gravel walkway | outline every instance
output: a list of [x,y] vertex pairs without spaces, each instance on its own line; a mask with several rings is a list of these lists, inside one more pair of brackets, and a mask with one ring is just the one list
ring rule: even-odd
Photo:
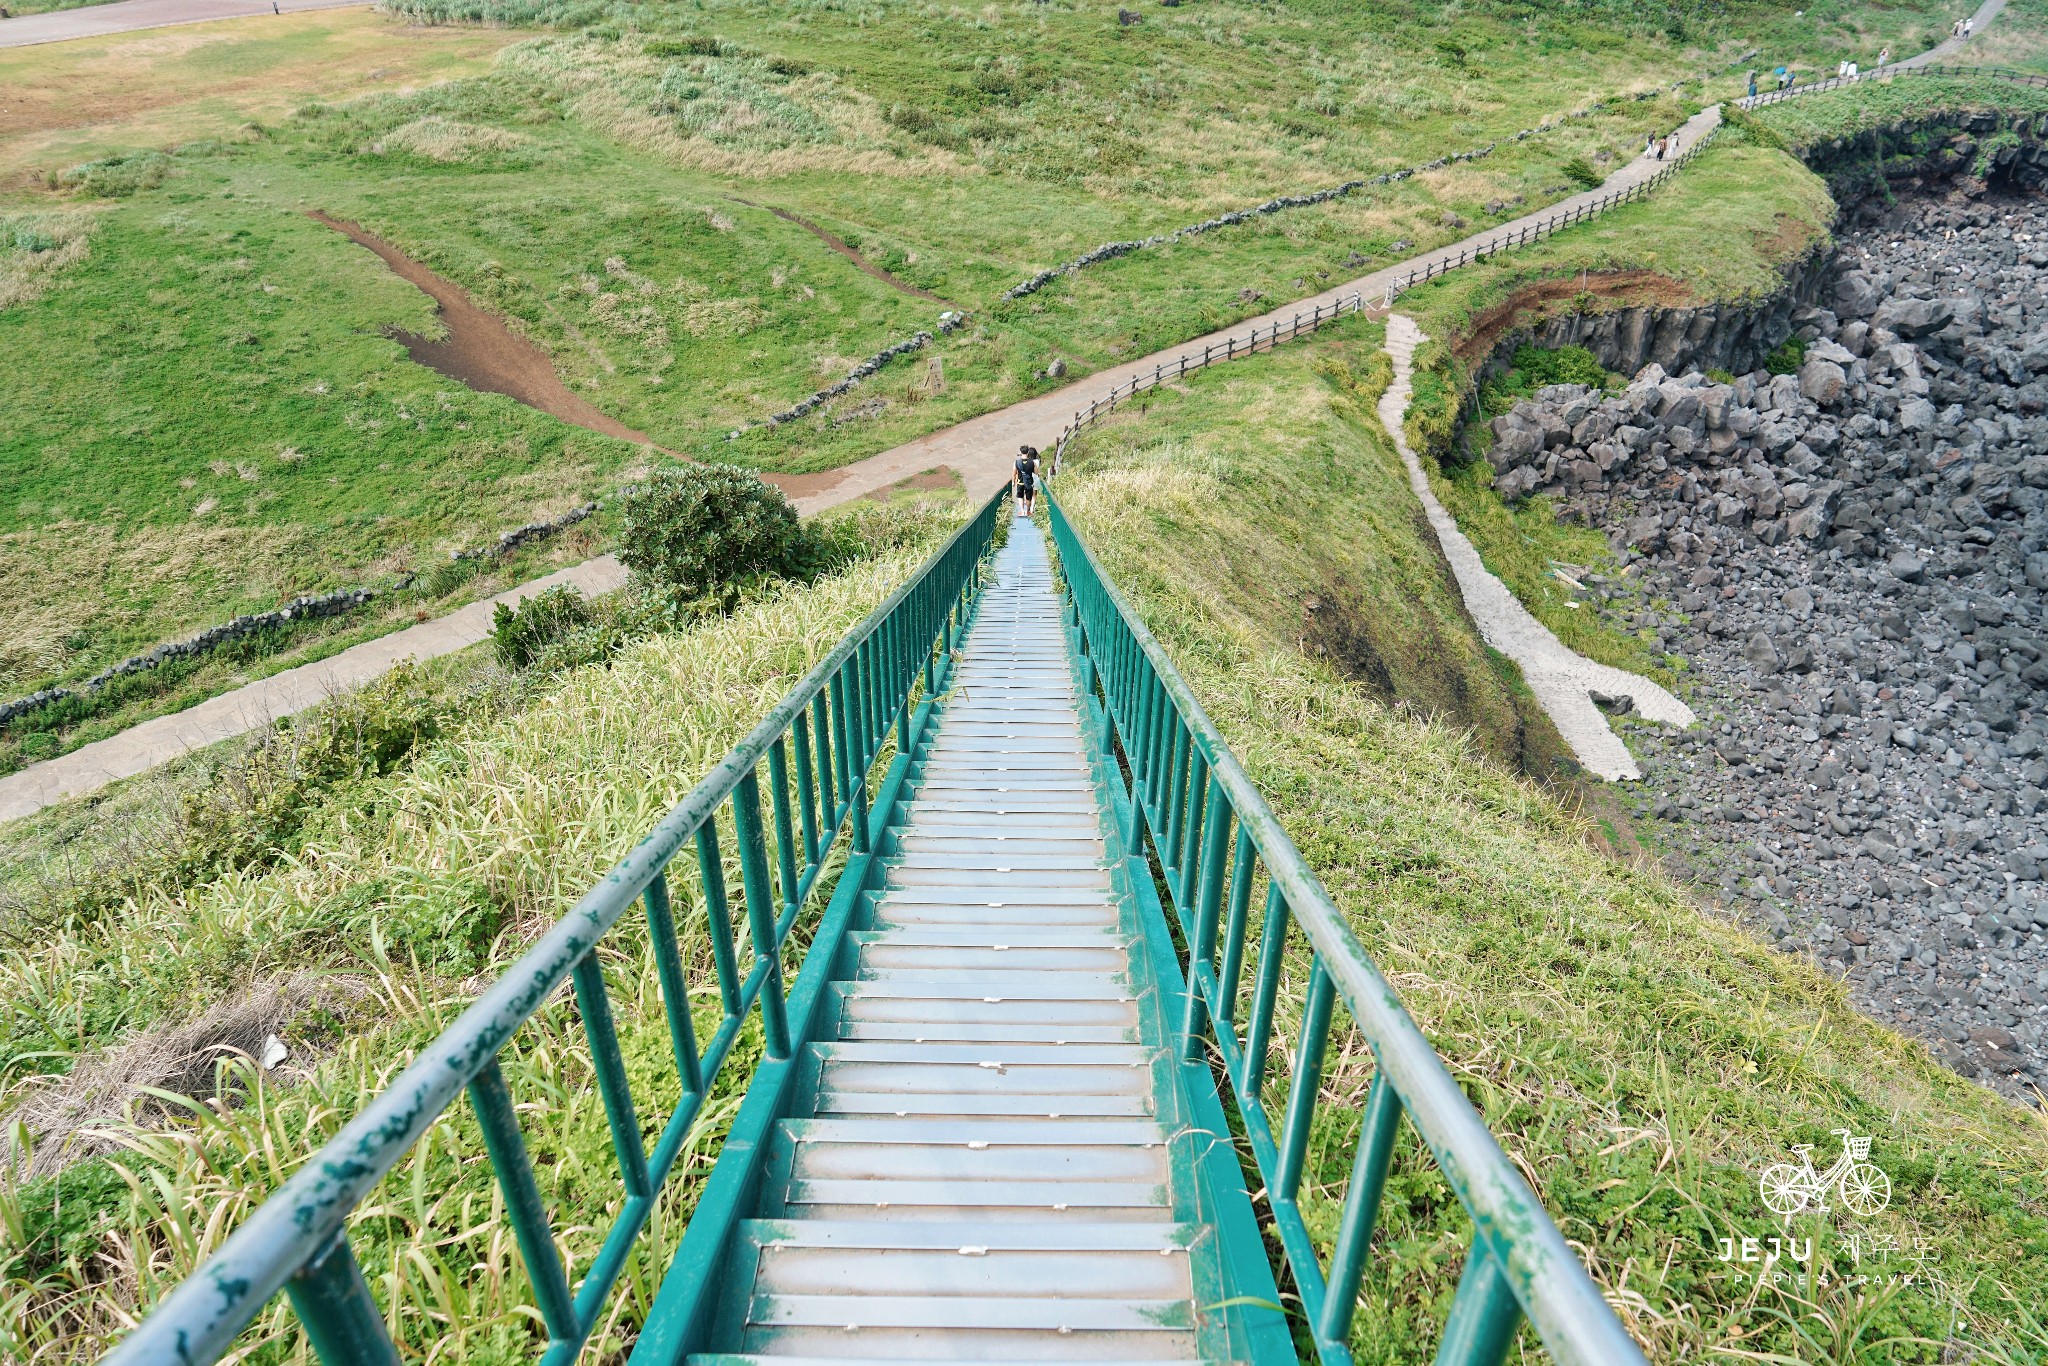
[[1404,437],[1403,424],[1411,392],[1412,356],[1425,337],[1412,319],[1395,313],[1387,318],[1387,349],[1394,362],[1395,376],[1377,409],[1407,468],[1412,489],[1424,507],[1472,617],[1489,645],[1511,658],[1581,765],[1606,780],[1633,780],[1642,776],[1635,760],[1591,698],[1593,692],[1632,698],[1636,710],[1649,719],[1686,728],[1697,720],[1689,707],[1662,687],[1635,674],[1586,659],[1563,645],[1482,562],[1479,554],[1433,494],[1421,464]]
[[[0,47],[28,46],[139,30],[274,13],[271,0],[122,0],[113,3],[0,20]],[[349,7],[369,7],[365,0],[278,0],[275,10],[286,13]]]

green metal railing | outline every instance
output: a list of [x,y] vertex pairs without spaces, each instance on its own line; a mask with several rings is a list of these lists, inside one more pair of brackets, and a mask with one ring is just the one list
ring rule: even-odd
[[[1315,1349],[1323,1363],[1349,1363],[1348,1336],[1399,1126],[1405,1114],[1414,1124],[1476,1228],[1437,1354],[1438,1366],[1497,1366],[1526,1316],[1555,1360],[1571,1366],[1643,1362],[1643,1357],[1545,1211],[1381,974],[1168,658],[1085,548],[1049,487],[1045,501],[1066,587],[1070,626],[1128,776],[1129,849],[1149,849],[1183,939],[1187,991],[1182,1038],[1188,1059],[1211,1049],[1236,1101]],[[1302,1215],[1298,1198],[1335,1010],[1340,1003],[1377,1058],[1331,1258],[1325,1268]],[[1268,1103],[1267,1064],[1283,971],[1304,942],[1310,967],[1291,1080],[1277,1128]]]
[[[397,1078],[309,1160],[104,1359],[125,1366],[214,1363],[281,1288],[288,1294],[308,1340],[325,1366],[396,1363],[397,1351],[347,1238],[346,1218],[463,1091],[470,1095],[546,1329],[545,1364],[573,1362],[605,1309],[619,1275],[743,1029],[757,1012],[768,1065],[786,1064],[803,1040],[794,1036],[781,967],[790,936],[841,843],[852,854],[804,959],[804,976],[835,952],[845,916],[878,836],[869,814],[869,782],[895,731],[891,776],[906,765],[968,621],[1008,490],[998,493],[906,584],[848,634],[684,800]],[[498,1055],[565,980],[571,983],[609,1125],[625,1199],[580,1285],[569,1284]],[[649,1150],[626,1072],[597,946],[637,902],[652,942],[681,1097]],[[708,1040],[698,1039],[669,887],[669,864],[692,850],[722,1013]],[[743,972],[735,918],[751,939],[751,961]],[[737,856],[738,896],[726,887],[727,857]]]

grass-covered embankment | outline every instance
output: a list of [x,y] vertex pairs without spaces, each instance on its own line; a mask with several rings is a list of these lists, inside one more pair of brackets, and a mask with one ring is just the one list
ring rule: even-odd
[[[861,532],[873,553],[813,587],[785,586],[729,615],[630,644],[607,662],[522,681],[462,655],[440,663],[433,678],[394,681],[305,724],[310,743],[227,769],[169,813],[128,807],[129,834],[60,810],[13,829],[0,930],[0,1127],[35,1148],[0,1164],[0,1358],[53,1363],[95,1358],[130,1317],[178,1280],[680,799],[801,675],[919,563],[962,511],[952,501],[871,515]],[[410,1360],[519,1361],[533,1356],[532,1298],[467,1105],[456,1105],[354,1219],[351,1235]],[[606,1124],[574,1009],[564,998],[525,1029],[503,1057],[572,1279],[582,1272],[620,1195]],[[669,1036],[646,943],[629,915],[603,949],[642,1124],[656,1130],[677,1098]],[[656,1285],[695,1190],[687,1180],[668,1196],[598,1348],[615,1353]],[[702,1038],[720,1009],[694,874],[678,864],[671,876]],[[212,1043],[257,1052],[273,1028],[292,1053],[256,1094],[246,1070],[214,1093]],[[245,1338],[267,1362],[291,1359],[298,1332],[281,1300]],[[107,878],[140,867],[111,897],[81,865],[99,859]],[[707,1111],[707,1133],[728,1115],[736,1088]],[[702,1138],[683,1161],[708,1171]],[[151,1100],[146,1085],[193,1097]]]
[[1547,499],[1535,498],[1509,509],[1492,491],[1490,465],[1464,456],[1489,442],[1474,374],[1500,339],[1547,316],[1636,306],[1677,307],[1760,301],[1782,286],[1784,269],[1828,242],[1835,207],[1822,181],[1790,154],[1731,126],[1678,176],[1648,196],[1530,246],[1464,268],[1402,295],[1396,307],[1416,319],[1432,341],[1418,352],[1415,392],[1406,423],[1410,443],[1423,453],[1433,486],[1490,568],[1561,641],[1592,658],[1675,683],[1680,666],[1649,641],[1603,628],[1578,606],[1575,593],[1553,573],[1553,564],[1584,565],[1605,555],[1605,542],[1598,532],[1557,522]]
[[[1392,632],[1415,631],[1409,603],[1455,601],[1410,498],[1365,424],[1347,419],[1360,353],[1333,363],[1291,350],[1214,373],[1082,440],[1058,486],[1061,503],[1175,660],[1391,981],[1653,1359],[1830,1363],[2039,1362],[2048,1351],[2048,1133],[2040,1119],[1938,1066],[1921,1046],[1857,1014],[1840,985],[1701,909],[1650,867],[1614,863],[1595,850],[1593,824],[1554,793],[1493,761],[1500,738],[1388,704],[1301,631],[1299,609],[1276,610],[1276,595],[1313,586],[1300,567],[1350,555],[1376,580],[1359,590]],[[1361,1363],[1427,1360],[1461,1264],[1469,1227],[1410,1133],[1402,1139],[1353,1343]],[[1758,1171],[1810,1142],[1822,1167],[1839,1151],[1834,1128],[1874,1137],[1873,1158],[1892,1179],[1891,1207],[1873,1219],[1809,1212],[1784,1225],[1759,1204]],[[1311,1156],[1310,1220],[1328,1249],[1371,1065],[1357,1044],[1335,1049]],[[1476,641],[1453,613],[1434,612],[1432,644],[1454,670],[1487,684]],[[1809,1257],[1743,1262],[1742,1239],[1794,1239]]]
[[1927,118],[1989,111],[2034,115],[2048,110],[2048,90],[1988,76],[1907,76],[1884,81],[1873,81],[1765,106],[1748,116],[1800,151],[1828,140]]
[[[820,8],[725,0],[689,9],[425,2],[398,7],[409,17],[560,26],[549,34],[327,14],[251,20],[0,56],[0,197],[35,216],[0,230],[0,350],[22,362],[0,373],[0,479],[21,491],[0,513],[6,554],[59,570],[29,604],[0,599],[0,691],[18,697],[249,608],[419,565],[602,490],[630,451],[419,368],[382,332],[437,330],[424,302],[363,251],[303,216],[315,208],[361,223],[456,282],[540,344],[577,394],[668,448],[791,471],[836,465],[1056,384],[1038,377],[1056,359],[1073,375],[1197,334],[1570,192],[1689,113],[1701,87],[1670,82],[1715,71],[1783,18],[1762,4],[1705,16],[1678,5],[1271,6],[1224,0],[1118,20],[1116,4]],[[1103,264],[1009,305],[1004,288],[1089,248],[1498,141],[1492,156]],[[934,319],[940,305],[867,274],[776,208],[804,216],[898,279],[976,312],[977,322],[801,422],[748,428]],[[1903,50],[1959,13],[1959,0],[1914,0],[1896,7],[1830,6],[1783,40],[1817,55],[1881,39]],[[1525,142],[1500,141],[1603,100],[1610,104]]]

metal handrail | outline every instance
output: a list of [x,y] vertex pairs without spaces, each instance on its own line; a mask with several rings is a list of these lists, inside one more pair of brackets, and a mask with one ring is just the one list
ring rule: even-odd
[[1860,73],[1853,77],[1840,76],[1802,86],[1795,85],[1786,89],[1761,92],[1755,96],[1744,96],[1731,101],[1737,108],[1747,111],[1809,95],[1817,94],[1874,81],[1883,82],[1911,76],[1982,76],[2037,88],[2048,87],[2048,75],[1994,66],[1967,66],[1952,64],[1907,65],[1902,63]]
[[[1521,1174],[1499,1145],[1377,967],[1168,657],[1085,546],[1048,486],[1046,501],[1078,647],[1088,663],[1088,680],[1128,765],[1129,849],[1149,847],[1181,931],[1188,993],[1181,1043],[1191,1061],[1209,1049],[1228,1076],[1319,1358],[1332,1366],[1349,1363],[1348,1335],[1401,1117],[1410,1117],[1476,1228],[1436,1359],[1440,1366],[1500,1362],[1525,1315],[1554,1359],[1566,1366],[1642,1366],[1644,1358]],[[1378,1059],[1327,1271],[1298,1207],[1298,1194],[1335,1006],[1340,1000]],[[1280,978],[1295,927],[1307,941],[1310,963],[1307,995],[1281,1127],[1276,1136],[1263,1086]],[[1246,959],[1252,905],[1261,880],[1266,885],[1260,942]],[[1241,1035],[1238,1006],[1246,969],[1254,980]]]
[[[346,1238],[346,1217],[465,1089],[471,1096],[548,1336],[543,1363],[573,1362],[596,1323],[744,1024],[758,1008],[767,1061],[788,1059],[802,1040],[791,1037],[782,972],[783,949],[846,832],[854,853],[841,884],[873,850],[867,786],[895,728],[896,765],[914,745],[929,708],[912,704],[943,690],[1009,490],[1001,490],[900,588],[856,626],[642,841],[333,1138],[308,1160],[103,1359],[118,1366],[204,1366],[215,1361],[281,1288],[287,1292],[308,1339],[325,1365],[397,1362],[396,1348]],[[579,1288],[570,1287],[497,1055],[566,980],[571,981],[605,1107],[626,1198]],[[642,1137],[596,946],[637,900],[646,912],[682,1095],[650,1152]],[[692,846],[723,1012],[711,1039],[699,1047],[670,896],[668,864]],[[751,935],[752,958],[744,973],[735,945],[735,911]],[[738,856],[740,896],[726,896],[726,848]],[[820,933],[804,961],[838,948]],[[718,816],[726,810],[734,841],[722,845]],[[770,821],[761,803],[765,760]]]

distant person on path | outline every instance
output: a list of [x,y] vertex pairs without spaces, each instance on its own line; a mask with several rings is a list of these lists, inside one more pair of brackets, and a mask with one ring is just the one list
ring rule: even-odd
[[1758,81],[1756,69],[1751,69],[1748,74],[1747,81],[1747,94],[1748,98],[1754,99],[1758,92]]
[[1838,63],[1837,80],[1846,78],[1849,72],[1849,64],[1846,59]]
[[1778,83],[1778,88],[1781,92],[1788,88],[1790,83],[1790,74],[1787,67],[1781,65],[1773,70]]
[[1877,59],[1876,68],[1880,73],[1887,66],[1890,60],[1890,52],[1888,47],[1881,49]]
[[1670,141],[1670,137],[1658,138],[1656,150],[1656,159],[1660,161],[1665,159]]
[[1013,470],[1013,495],[1026,518],[1033,516],[1039,463],[1037,449],[1028,445],[1022,445]]
[[1853,81],[1859,78],[1860,70],[1859,65],[1856,61],[1851,61],[1846,64],[1846,70],[1845,75],[1848,80]]

